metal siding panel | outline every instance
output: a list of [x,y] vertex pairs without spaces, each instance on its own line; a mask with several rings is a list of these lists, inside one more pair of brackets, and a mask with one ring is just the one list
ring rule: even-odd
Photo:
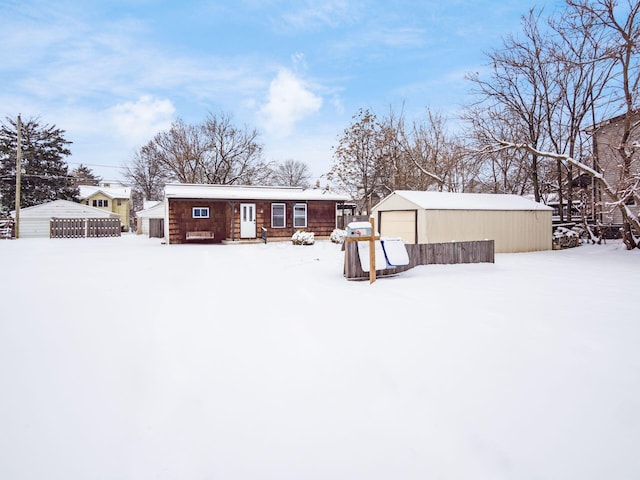
[[381,211],[380,231],[380,235],[386,237],[400,237],[405,243],[416,244],[416,210],[404,210],[402,211]]
[[495,240],[495,253],[510,253],[543,250],[551,249],[551,217],[550,212],[544,211],[470,211],[466,210],[454,211],[434,210],[427,213],[427,237],[429,243],[444,243],[454,241]]
[[50,238],[50,224],[49,219],[33,218],[24,218],[20,217],[20,223],[19,234],[20,238]]

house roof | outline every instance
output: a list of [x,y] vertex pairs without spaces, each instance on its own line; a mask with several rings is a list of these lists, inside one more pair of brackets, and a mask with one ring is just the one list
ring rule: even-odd
[[165,210],[165,206],[163,202],[158,202],[147,208],[136,212],[136,217],[141,218],[164,218]]
[[421,209],[442,210],[544,210],[552,210],[552,208],[540,203],[533,201],[521,196],[510,194],[455,193],[451,192],[416,191],[401,190],[397,190],[377,204],[374,208],[377,208],[394,195],[399,196],[414,204]]
[[128,187],[122,187],[118,188],[114,187],[109,187],[86,185],[79,185],[79,199],[85,199],[89,198],[99,193],[101,193],[109,198],[114,199],[129,199],[131,194],[131,189]]
[[166,184],[165,189],[165,198],[213,199],[226,200],[285,200],[298,201],[321,200],[346,201],[349,197],[322,189],[305,189],[298,187],[274,187],[252,186],[196,184]]
[[[112,218],[119,218],[118,214],[67,200],[54,200],[37,205],[20,209],[20,218]],[[10,213],[14,218],[15,214],[15,210]]]

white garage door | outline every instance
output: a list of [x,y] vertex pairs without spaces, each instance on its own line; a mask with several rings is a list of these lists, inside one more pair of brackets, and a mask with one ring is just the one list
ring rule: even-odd
[[384,211],[380,212],[380,234],[382,237],[401,238],[407,244],[416,244],[416,225],[417,211],[413,210],[407,211]]

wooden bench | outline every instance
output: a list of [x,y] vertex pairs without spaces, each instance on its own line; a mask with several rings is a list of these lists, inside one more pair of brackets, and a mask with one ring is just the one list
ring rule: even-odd
[[186,233],[186,240],[210,240],[214,239],[214,232],[208,231],[189,231],[187,232]]

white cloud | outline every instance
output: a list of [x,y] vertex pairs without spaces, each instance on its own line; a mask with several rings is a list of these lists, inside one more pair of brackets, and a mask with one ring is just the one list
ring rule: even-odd
[[322,105],[322,97],[314,94],[305,82],[289,70],[283,68],[271,82],[267,101],[260,110],[259,114],[261,123],[267,132],[275,135],[286,136],[292,132],[297,122],[318,111]]
[[283,14],[281,19],[288,30],[292,28],[302,30],[320,28],[326,26],[333,28],[337,28],[341,25],[354,23],[359,16],[363,6],[358,2],[343,0],[309,0],[305,2],[297,2],[295,8]]
[[147,142],[158,132],[169,128],[175,112],[175,109],[171,101],[166,99],[158,99],[148,95],[144,95],[134,102],[128,102],[119,104],[109,110],[109,114],[117,132],[128,140],[135,144],[143,144]]

